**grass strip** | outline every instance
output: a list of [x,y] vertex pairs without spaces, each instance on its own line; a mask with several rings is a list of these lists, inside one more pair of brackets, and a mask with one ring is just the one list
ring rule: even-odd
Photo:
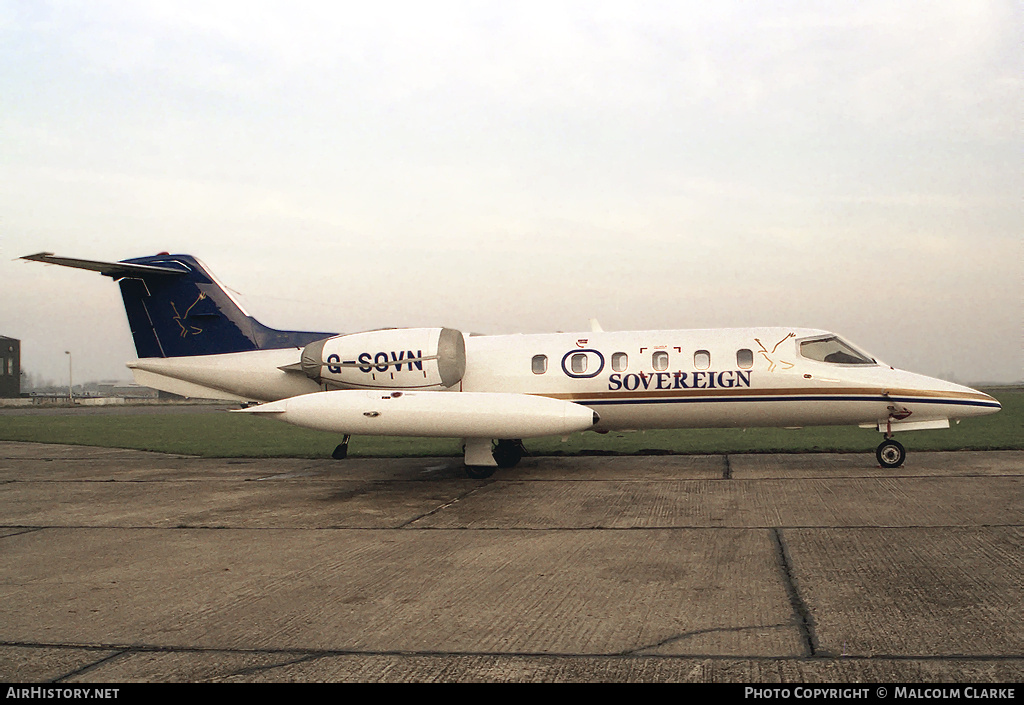
[[[0,416],[0,440],[126,448],[211,457],[328,457],[341,435],[299,428],[269,419],[217,410],[192,413],[141,414],[119,413],[92,414],[84,407],[82,413],[51,415],[10,412]],[[793,430],[771,428],[654,430],[600,434],[589,432],[573,434],[565,443],[558,438],[527,439],[526,446],[532,455],[604,455],[835,452],[870,452],[881,442],[879,432],[849,427],[815,427]],[[896,437],[912,451],[990,450],[1024,449],[1024,390],[1013,388],[988,390],[1004,407],[998,414],[964,420],[947,430],[900,433]],[[460,439],[356,436],[350,441],[350,457],[409,457],[462,455]]]

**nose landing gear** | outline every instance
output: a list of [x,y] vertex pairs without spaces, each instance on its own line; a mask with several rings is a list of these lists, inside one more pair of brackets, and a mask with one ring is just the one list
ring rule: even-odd
[[887,438],[876,448],[876,457],[880,465],[885,468],[896,468],[901,466],[905,460],[907,452],[904,446],[891,438]]
[[[912,414],[912,410],[891,403],[888,407],[889,415],[885,423],[885,440],[876,448],[876,457],[881,467],[890,469],[900,467],[906,459],[907,451],[903,445],[892,439],[892,427],[893,421],[901,421],[907,418]],[[886,391],[882,395],[888,399],[890,393]],[[879,422],[879,430],[882,430],[882,424]]]

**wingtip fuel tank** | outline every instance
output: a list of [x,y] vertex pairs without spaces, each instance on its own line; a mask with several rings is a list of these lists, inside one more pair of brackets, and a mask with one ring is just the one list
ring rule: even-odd
[[418,391],[337,390],[303,395],[239,410],[244,413],[266,414],[293,425],[340,434],[472,438],[524,438],[563,435],[592,428],[600,418],[591,408],[570,402],[546,397],[507,393],[490,393]]

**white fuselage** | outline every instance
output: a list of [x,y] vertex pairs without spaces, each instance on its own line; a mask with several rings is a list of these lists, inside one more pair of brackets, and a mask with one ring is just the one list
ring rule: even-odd
[[[471,337],[467,341],[467,370],[461,388],[467,391],[515,391],[564,399],[593,408],[602,417],[595,430],[657,428],[795,426],[871,424],[888,421],[895,407],[897,430],[921,422],[954,419],[997,411],[1000,405],[993,398],[971,388],[896,369],[882,363],[842,364],[809,359],[800,353],[800,342],[831,335],[828,331],[785,328],[607,332]],[[547,371],[534,373],[531,363],[535,355],[546,356]],[[585,355],[585,364],[573,368],[573,355]]]
[[[899,370],[867,358],[854,363],[817,360],[802,343],[832,336],[828,331],[787,328],[726,329],[564,333],[536,335],[465,336],[465,374],[449,391],[529,394],[569,401],[591,408],[601,416],[594,430],[659,428],[845,425],[887,425],[893,430],[936,427],[937,423],[997,411],[1000,405],[992,397],[964,386]],[[139,383],[185,395],[252,401],[272,401],[321,391],[326,388],[298,370],[299,348],[182,358],[147,358],[130,364]]]

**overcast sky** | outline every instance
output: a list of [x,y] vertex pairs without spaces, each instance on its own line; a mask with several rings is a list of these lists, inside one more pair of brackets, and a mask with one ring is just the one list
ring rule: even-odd
[[0,334],[22,339],[25,370],[67,383],[67,349],[74,354],[75,380],[131,378],[123,363],[135,356],[116,285],[96,274],[13,260],[39,251],[112,261],[165,251],[194,253],[239,295],[254,316],[275,327],[351,332],[386,326],[445,326],[486,333],[586,330],[593,316],[608,330],[782,325],[838,331],[890,365],[965,382],[1024,379],[1024,48],[1021,3],[974,0],[815,2],[430,2],[0,1]]

